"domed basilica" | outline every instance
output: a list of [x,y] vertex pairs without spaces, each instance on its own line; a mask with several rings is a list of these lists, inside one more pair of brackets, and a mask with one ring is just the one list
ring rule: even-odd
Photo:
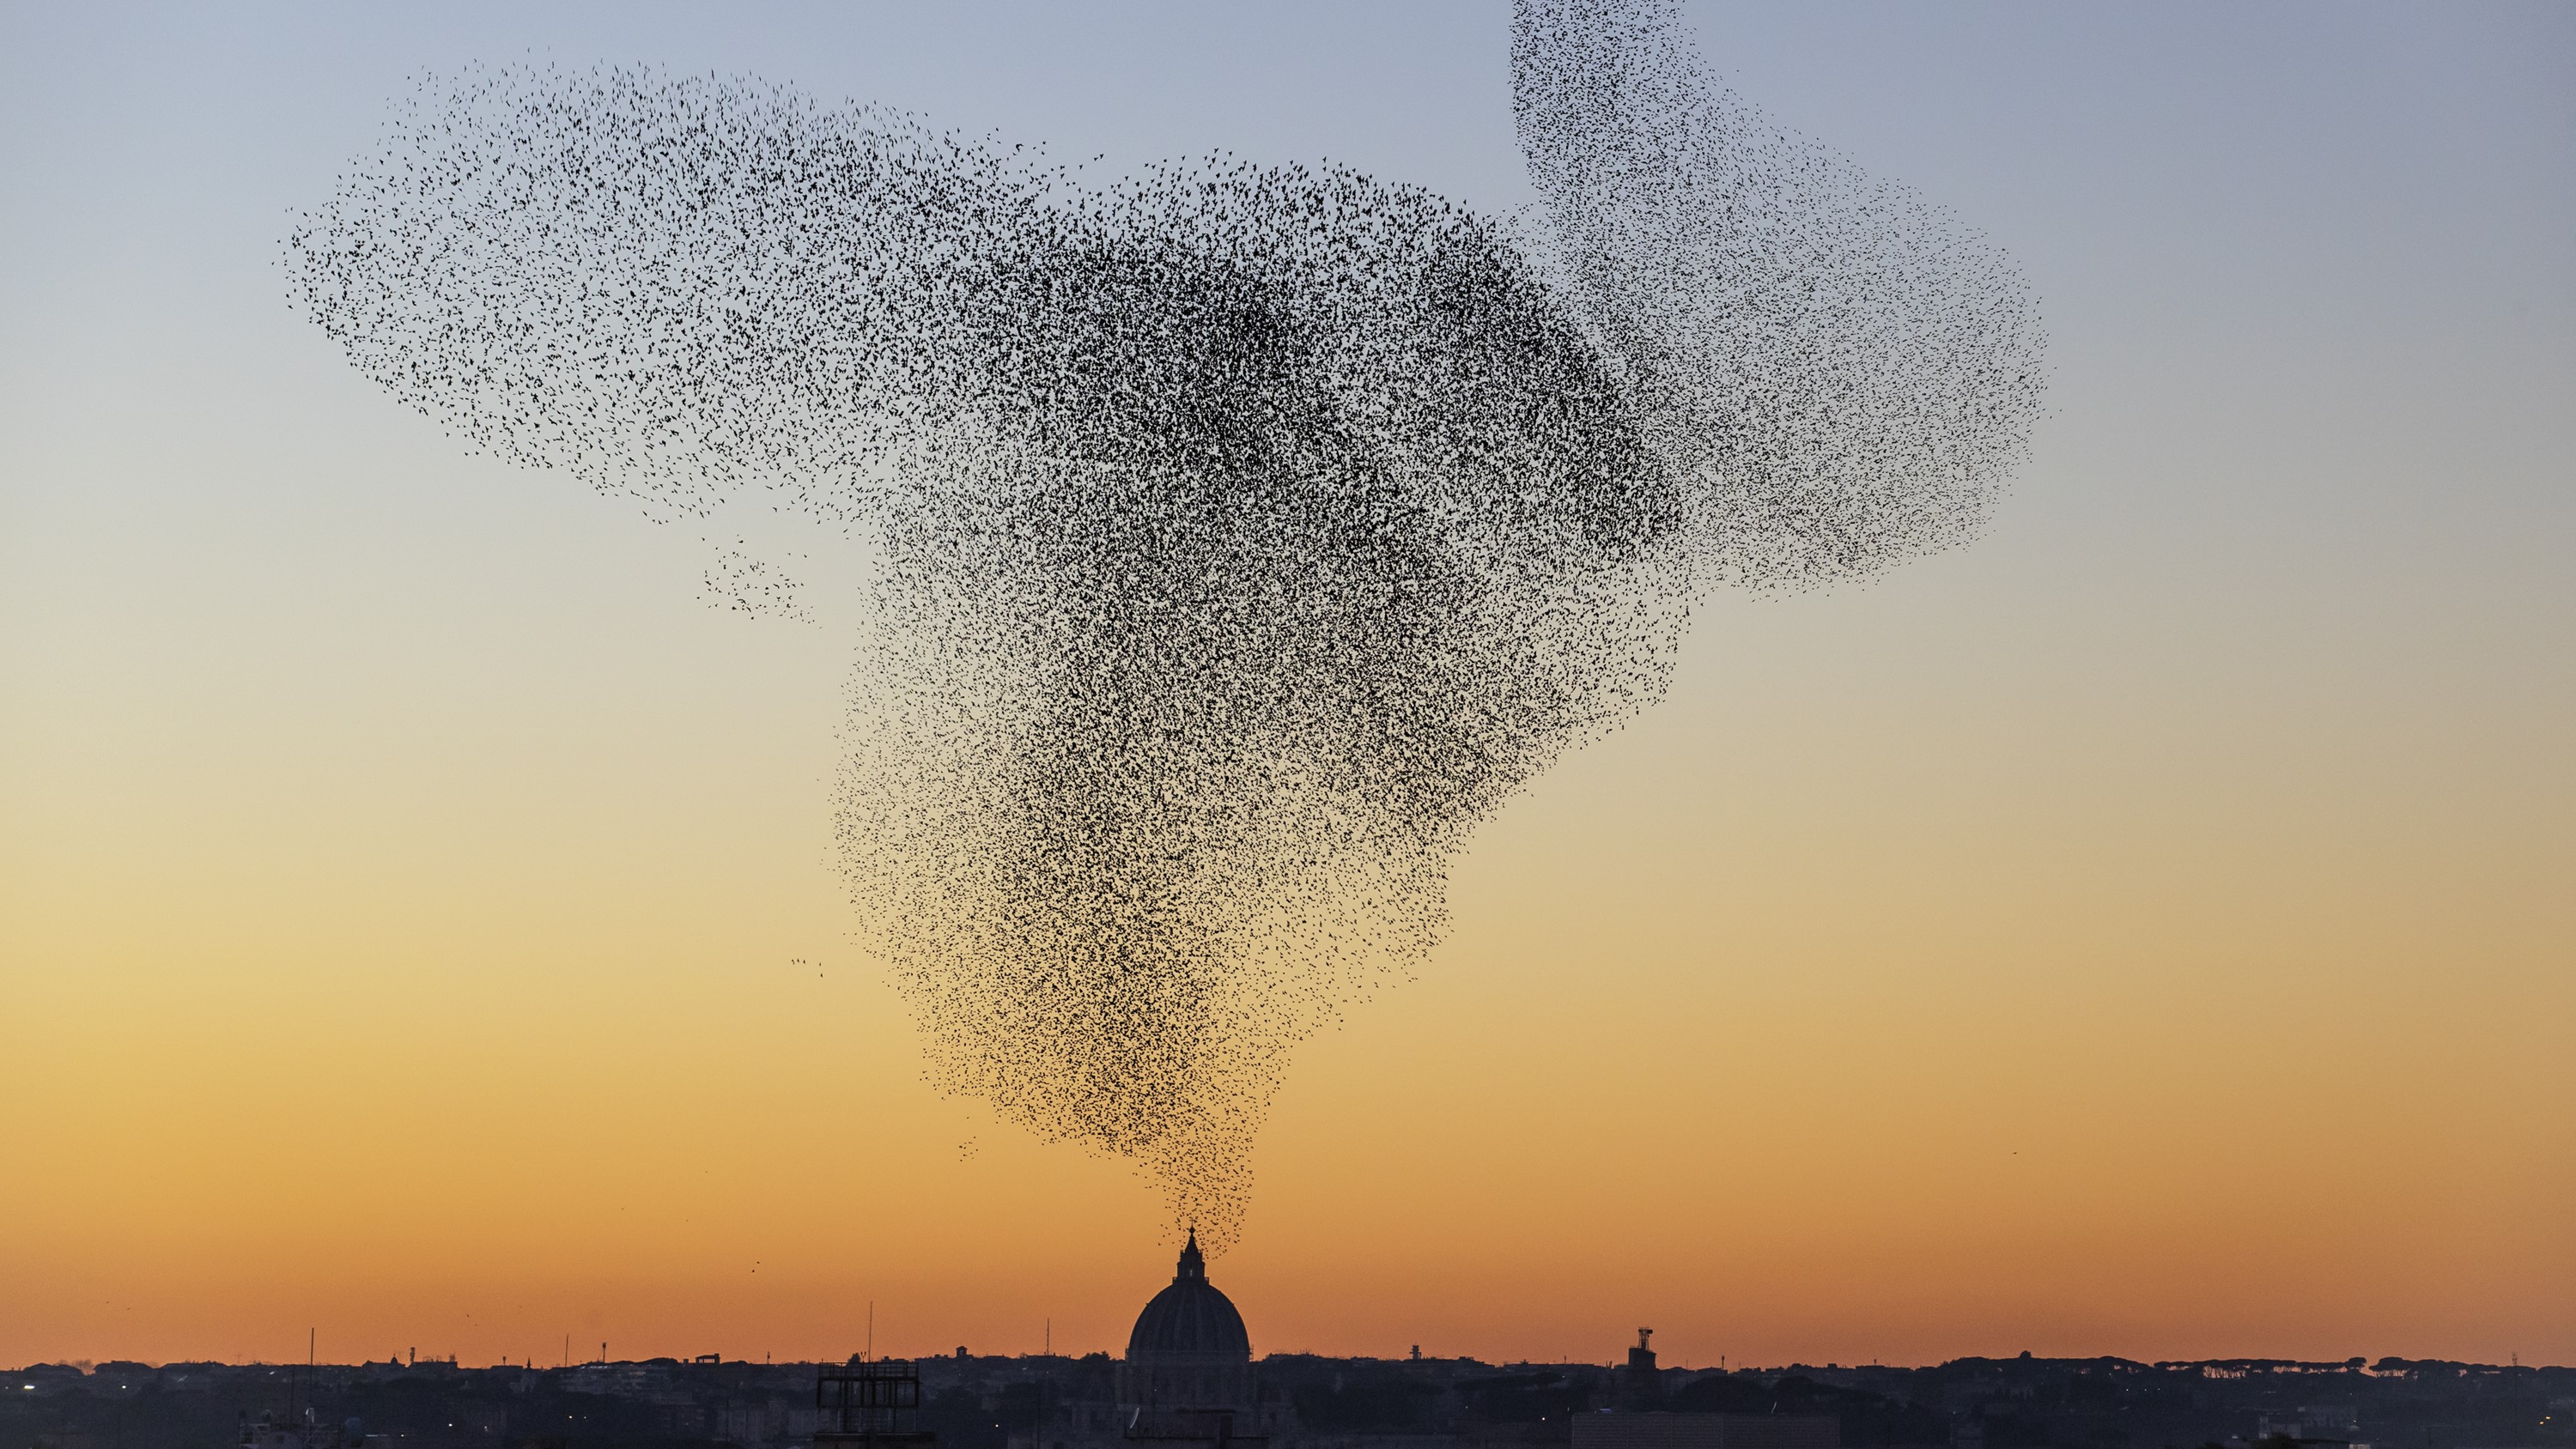
[[1115,1406],[1066,1404],[1041,1431],[1042,1449],[1106,1449],[1107,1445],[1147,1439],[1177,1449],[1194,1444],[1262,1449],[1289,1430],[1287,1404],[1277,1395],[1264,1395],[1251,1361],[1251,1344],[1242,1316],[1225,1294],[1211,1283],[1193,1230],[1180,1254],[1174,1278],[1149,1301],[1137,1319],[1116,1376]]
[[1148,1410],[1229,1410],[1251,1405],[1254,1399],[1249,1338],[1242,1317],[1227,1296],[1209,1281],[1193,1229],[1180,1255],[1174,1279],[1148,1302],[1134,1325],[1118,1379],[1121,1405]]

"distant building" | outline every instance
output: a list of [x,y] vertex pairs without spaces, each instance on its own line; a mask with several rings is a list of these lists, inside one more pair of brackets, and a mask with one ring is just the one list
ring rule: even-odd
[[1839,1422],[1833,1415],[1754,1415],[1648,1412],[1578,1414],[1572,1421],[1572,1449],[1840,1449]]
[[2351,1404],[2303,1405],[2294,1411],[2267,1410],[2258,1416],[2257,1440],[2285,1438],[2300,1446],[2311,1446],[2315,1449],[2370,1449],[2369,1445],[2356,1442],[2359,1420],[2358,1407]]
[[1255,1399],[1249,1338],[1242,1317],[1228,1297],[1207,1280],[1204,1259],[1193,1230],[1179,1257],[1174,1279],[1148,1302],[1135,1323],[1118,1377],[1119,1404],[1148,1414],[1195,1413],[1225,1414],[1249,1411]]
[[1116,1376],[1114,1403],[1069,1402],[1048,1406],[1035,1441],[1014,1438],[1013,1449],[1110,1449],[1114,1446],[1229,1449],[1264,1449],[1294,1427],[1285,1402],[1264,1394],[1252,1364],[1249,1335],[1238,1309],[1207,1278],[1204,1256],[1192,1232],[1179,1255],[1174,1279],[1149,1301],[1137,1319]]
[[1620,1372],[1616,1408],[1626,1412],[1645,1412],[1657,1407],[1661,1399],[1657,1357],[1650,1347],[1652,1328],[1641,1327],[1638,1331],[1638,1343],[1628,1350],[1626,1362]]
[[2294,1439],[2331,1439],[2347,1442],[2360,1425],[2357,1406],[2350,1404],[2303,1405],[2294,1411],[2269,1411],[2259,1415],[2257,1438],[2279,1435]]

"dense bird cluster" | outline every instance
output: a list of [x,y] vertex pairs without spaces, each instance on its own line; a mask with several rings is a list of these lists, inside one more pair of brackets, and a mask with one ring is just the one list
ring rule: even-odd
[[[2039,335],[2030,298],[2005,261],[1912,198],[1779,129],[1710,80],[1668,5],[1627,0],[1523,0],[1513,50],[1519,134],[1553,225],[1543,247],[1426,193],[1348,171],[1206,159],[1099,185],[1027,151],[945,135],[881,109],[822,107],[781,87],[626,70],[491,69],[430,87],[289,242],[295,295],[370,377],[481,448],[703,521],[746,496],[838,529],[870,558],[874,607],[854,681],[839,813],[842,860],[867,932],[919,1016],[935,1078],[1037,1131],[1129,1156],[1168,1185],[1175,1211],[1221,1250],[1241,1221],[1250,1141],[1292,1047],[1441,934],[1446,864],[1513,790],[1661,694],[1692,598],[1714,584],[1796,585],[1858,575],[1973,532],[2023,446],[2037,406]],[[754,613],[803,611],[791,576],[726,539],[708,587]]]

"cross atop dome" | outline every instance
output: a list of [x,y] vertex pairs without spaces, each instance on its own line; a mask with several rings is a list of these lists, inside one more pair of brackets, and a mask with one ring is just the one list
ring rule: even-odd
[[1179,1255],[1175,1281],[1194,1280],[1204,1280],[1206,1275],[1203,1255],[1196,1242],[1194,1224],[1189,1229],[1187,1243]]

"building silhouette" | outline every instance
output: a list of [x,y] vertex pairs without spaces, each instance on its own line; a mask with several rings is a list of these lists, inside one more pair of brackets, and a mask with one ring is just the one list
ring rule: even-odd
[[1267,1449],[1273,1440],[1293,1437],[1293,1417],[1282,1394],[1264,1393],[1252,1361],[1251,1339],[1239,1310],[1207,1277],[1205,1260],[1192,1231],[1180,1253],[1173,1279],[1149,1300],[1137,1318],[1115,1377],[1115,1400],[1110,1403],[1072,1401],[1050,1406],[1041,1416],[1035,1441],[1022,1449],[1105,1449],[1138,1442],[1178,1449]]
[[1650,1345],[1653,1328],[1641,1327],[1638,1331],[1638,1343],[1628,1350],[1625,1364],[1621,1371],[1617,1392],[1617,1409],[1628,1412],[1644,1412],[1658,1407],[1662,1399],[1657,1358]]

